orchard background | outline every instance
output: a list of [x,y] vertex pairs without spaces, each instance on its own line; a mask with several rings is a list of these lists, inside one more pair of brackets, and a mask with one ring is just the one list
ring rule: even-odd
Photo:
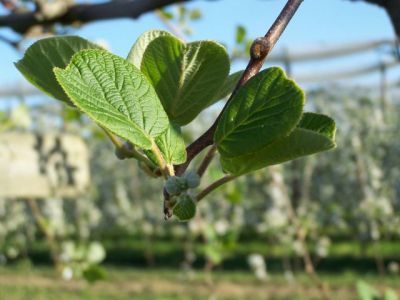
[[[146,179],[134,160],[117,160],[112,145],[101,130],[81,114],[51,99],[26,82],[13,65],[33,42],[45,36],[71,34],[82,36],[124,57],[141,32],[156,28],[165,29],[187,41],[204,39],[217,40],[227,47],[232,63],[231,73],[246,68],[253,39],[263,35],[282,9],[285,1],[174,1],[37,1],[3,0],[1,4],[0,29],[1,48],[0,97],[0,299],[182,299],[398,299],[400,292],[400,210],[399,74],[396,7],[398,1],[304,1],[266,61],[267,66],[280,66],[307,92],[307,109],[330,115],[337,123],[337,149],[265,169],[243,177],[220,188],[199,204],[195,218],[186,223],[163,219],[159,181]],[[188,142],[206,130],[223,105],[222,101],[213,105],[183,131]],[[218,161],[213,161],[203,180],[210,183],[220,176]],[[383,9],[365,2],[386,6],[388,15]]]

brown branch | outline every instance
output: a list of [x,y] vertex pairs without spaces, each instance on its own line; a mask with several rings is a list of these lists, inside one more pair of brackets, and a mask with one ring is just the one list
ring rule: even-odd
[[215,145],[213,145],[213,146],[208,152],[201,163],[197,171],[197,174],[201,177],[202,177],[210,164],[215,155],[217,149]]
[[[8,27],[21,34],[25,34],[32,27],[36,25],[45,25],[60,24],[65,25],[89,23],[95,21],[106,20],[120,18],[137,18],[142,14],[175,3],[187,2],[191,0],[137,0],[113,1],[97,4],[80,4],[69,7],[65,13],[51,18],[44,18],[35,11],[25,12],[17,12],[18,8],[13,3],[13,1],[5,0],[0,0],[0,2],[4,7],[12,12],[12,14],[0,16],[0,27]],[[357,2],[362,1],[380,6],[386,10],[392,21],[398,37],[400,37],[400,0],[349,0]]]
[[213,144],[213,138],[220,117],[235,94],[249,79],[258,73],[267,57],[273,48],[301,4],[302,4],[303,0],[288,0],[280,14],[264,37],[256,39],[253,44],[250,51],[250,60],[242,76],[220,114],[214,123],[206,132],[190,145],[187,148],[187,161],[183,164],[176,166],[175,171],[177,175],[183,174],[189,165],[192,159],[205,148]]
[[144,13],[149,12],[154,10],[171,4],[185,2],[191,0],[130,0],[128,1],[112,1],[104,3],[94,4],[80,4],[74,5],[68,8],[67,12],[59,16],[55,16],[54,18],[44,19],[39,16],[36,12],[15,13],[0,17],[0,27],[8,27],[21,34],[26,33],[32,26],[41,25],[60,24],[65,25],[89,23],[94,21],[107,20],[121,18],[137,18]]

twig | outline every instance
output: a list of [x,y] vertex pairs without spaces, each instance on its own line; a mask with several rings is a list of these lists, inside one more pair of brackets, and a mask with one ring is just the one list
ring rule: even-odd
[[250,51],[250,60],[242,76],[218,117],[210,128],[206,132],[190,145],[187,148],[187,161],[183,164],[175,166],[175,172],[178,174],[183,174],[194,157],[198,154],[205,148],[213,144],[213,137],[218,124],[218,122],[222,114],[238,90],[252,77],[258,73],[268,55],[271,51],[301,4],[302,4],[303,0],[288,0],[280,14],[264,37],[256,39],[253,44]]
[[237,176],[229,174],[230,175],[226,175],[218,180],[214,182],[207,187],[196,196],[196,201],[198,202],[202,200],[203,198],[216,189],[222,185],[237,178]]
[[41,212],[36,200],[29,198],[27,202],[30,208],[35,221],[37,223],[38,227],[43,234],[47,242],[50,249],[51,257],[55,266],[57,271],[61,273],[62,266],[60,260],[58,256],[60,254],[60,250],[58,245],[53,234],[49,229],[46,221],[44,217]]
[[129,18],[134,19],[147,12],[172,4],[184,2],[189,0],[137,0],[133,1],[108,1],[103,3],[89,4],[77,4],[69,7],[65,14],[48,19],[38,18],[35,11],[20,13],[14,13],[0,17],[0,27],[8,27],[21,34],[25,34],[30,28],[36,25],[51,25],[56,24],[69,25],[78,23],[83,24],[96,21],[123,18]]
[[329,285],[319,278],[314,266],[308,247],[306,240],[307,235],[307,231],[301,224],[299,220],[296,212],[290,199],[287,203],[287,209],[290,222],[294,226],[297,240],[299,241],[303,249],[302,257],[304,265],[305,272],[318,288],[321,294],[321,297],[325,300],[331,299],[330,294],[330,289]]
[[330,293],[330,289],[327,283],[320,279],[316,271],[306,242],[306,238],[307,232],[302,227],[299,223],[296,215],[293,215],[294,220],[293,220],[296,227],[296,235],[297,239],[300,243],[302,245],[303,251],[302,257],[306,273],[319,289],[322,297],[325,300],[331,299]]
[[216,145],[213,145],[207,153],[199,167],[197,171],[197,174],[201,177],[203,176],[205,172],[215,155],[217,149]]

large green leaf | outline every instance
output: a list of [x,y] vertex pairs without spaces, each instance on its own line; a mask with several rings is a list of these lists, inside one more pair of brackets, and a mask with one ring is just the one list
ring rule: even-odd
[[[186,150],[184,141],[181,135],[181,131],[179,126],[172,124],[171,123],[167,130],[155,139],[155,141],[161,152],[165,160],[169,164],[183,164],[186,160]],[[157,164],[157,161],[153,154],[149,151],[146,151],[146,155],[154,162]]]
[[278,139],[287,135],[295,128],[301,117],[304,104],[304,94],[294,81],[287,79],[283,71],[279,68],[271,68],[261,72],[252,78],[238,91],[229,104],[222,115],[217,127],[215,135],[215,140],[219,151],[223,157],[232,157],[256,151],[264,147]]
[[70,100],[56,80],[53,71],[53,67],[65,68],[68,64],[74,54],[84,49],[95,49],[100,47],[86,40],[76,36],[63,36],[61,37],[54,37],[42,39],[36,42],[28,48],[23,58],[15,64],[17,68],[25,77],[29,81],[39,89],[49,95],[57,99],[65,102],[71,104]]
[[155,137],[162,134],[169,126],[168,118],[158,98],[154,89],[143,74],[135,67],[124,59],[103,50],[83,50],[74,55],[70,63],[65,70],[57,68],[53,69],[57,79],[75,105],[87,114],[95,121],[119,136],[144,149],[151,149]]
[[332,149],[336,146],[334,139],[336,130],[335,124],[333,120],[327,116],[311,113],[304,113],[302,119],[296,129],[291,132],[289,136],[281,138],[261,149],[257,151],[234,157],[228,157],[221,156],[221,163],[224,171],[237,175],[239,175],[260,169],[268,166],[277,164],[292,160],[301,157]]
[[211,41],[202,41],[185,44],[178,39],[172,36],[161,36],[149,43],[144,53],[141,65],[141,70],[147,76],[154,86],[161,101],[171,121],[181,126],[189,123],[204,109],[211,103],[228,76],[230,65],[229,58],[224,48],[220,45]]
[[[156,138],[156,143],[162,153],[164,158],[168,164],[180,164],[186,162],[186,151],[185,144],[181,135],[181,131],[179,126],[172,124],[169,127],[162,135]],[[129,52],[127,60],[134,64],[138,68],[140,68],[143,55],[149,43],[161,36],[172,36],[169,32],[161,30],[151,30],[142,34],[137,40]],[[157,160],[156,159],[151,151],[146,151],[146,154],[151,160],[157,164]]]
[[144,53],[148,45],[155,39],[161,36],[172,36],[169,32],[161,30],[149,30],[140,35],[133,46],[132,47],[128,55],[128,61],[129,61],[135,65],[136,67],[140,69],[143,56]]

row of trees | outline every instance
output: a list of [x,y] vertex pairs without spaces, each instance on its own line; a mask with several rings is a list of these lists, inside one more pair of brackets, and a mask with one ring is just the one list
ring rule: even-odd
[[[67,258],[65,251],[72,251],[71,243],[81,252],[74,258],[80,261],[90,247],[100,252],[91,242],[112,236],[140,236],[149,242],[156,237],[171,236],[185,240],[184,249],[191,252],[195,241],[203,240],[207,246],[204,253],[209,262],[207,268],[217,265],[232,251],[237,240],[251,233],[266,241],[276,241],[304,258],[310,272],[314,273],[307,246],[311,242],[315,247],[312,251],[315,255],[323,257],[329,254],[329,247],[338,235],[342,235],[366,245],[399,237],[400,231],[399,161],[399,147],[396,137],[399,124],[397,120],[398,107],[392,103],[390,109],[383,111],[375,99],[367,98],[358,92],[348,91],[338,94],[329,89],[321,89],[308,93],[312,104],[317,110],[321,107],[336,117],[339,122],[341,130],[338,136],[339,149],[331,152],[260,171],[229,184],[210,196],[210,200],[201,204],[199,214],[188,225],[177,222],[169,223],[167,227],[160,217],[159,183],[155,180],[144,180],[136,163],[128,161],[117,161],[112,154],[111,147],[99,131],[78,115],[68,115],[76,121],[68,124],[66,131],[79,133],[84,125],[91,156],[92,187],[89,194],[80,199],[42,199],[33,208],[30,200],[1,199],[1,241],[3,258],[12,259],[24,255],[36,238],[49,236],[56,264],[69,267],[75,256]],[[2,119],[4,125],[20,131],[33,122],[37,131],[44,131],[50,124],[54,125],[54,117],[50,115],[47,120],[35,120],[35,109],[27,111],[22,103]],[[220,176],[216,163],[210,170],[205,180],[210,181]],[[381,272],[385,269],[377,253],[377,262]],[[90,263],[97,263],[104,256],[100,256]],[[187,254],[185,262],[189,264],[191,255]],[[63,132],[66,128],[62,126],[55,131]],[[152,263],[150,250],[148,263]],[[185,133],[190,137],[190,129]],[[85,251],[78,248],[84,245]],[[371,117],[378,122],[371,122]]]

